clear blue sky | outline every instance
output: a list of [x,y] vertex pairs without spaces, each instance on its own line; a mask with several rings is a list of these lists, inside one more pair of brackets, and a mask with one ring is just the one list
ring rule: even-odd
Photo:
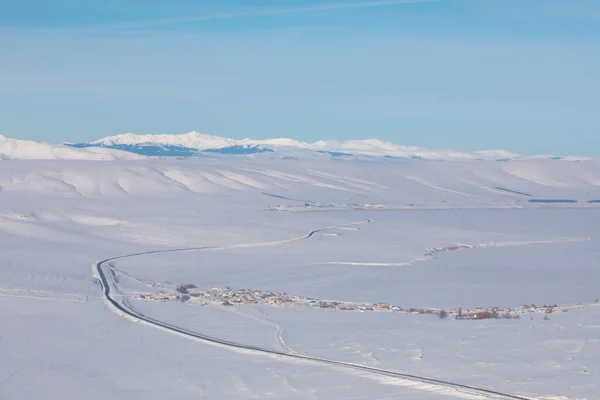
[[151,133],[184,133],[192,130],[237,138],[291,137],[302,140],[378,138],[404,144],[465,150],[500,148],[523,153],[575,154],[600,156],[600,0],[440,0],[431,2],[348,0],[89,0],[0,0],[0,133],[6,136],[51,141],[85,141],[122,132]]

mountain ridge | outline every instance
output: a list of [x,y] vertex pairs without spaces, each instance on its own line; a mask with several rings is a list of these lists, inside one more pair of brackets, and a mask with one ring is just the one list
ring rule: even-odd
[[[311,143],[288,138],[262,139],[258,140],[246,138],[242,139],[235,139],[213,135],[204,134],[194,131],[184,134],[144,134],[126,133],[110,136],[85,144],[66,144],[79,147],[92,146],[115,148],[123,148],[123,146],[138,146],[144,148],[163,146],[173,151],[172,147],[189,149],[190,153],[207,151],[214,152],[221,150],[226,154],[243,154],[272,151],[287,152],[310,151],[322,153],[330,153],[333,157],[356,156],[385,157],[415,159],[444,160],[472,160],[479,159],[492,160],[522,158],[521,155],[501,150],[487,150],[471,152],[466,152],[451,150],[435,150],[422,147],[401,145],[378,139],[350,140],[341,141],[335,140],[321,140]],[[240,153],[224,150],[239,148]]]

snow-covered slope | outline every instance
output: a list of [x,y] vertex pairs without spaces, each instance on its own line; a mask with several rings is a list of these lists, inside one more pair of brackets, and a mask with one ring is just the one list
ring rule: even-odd
[[133,162],[121,161],[106,163],[91,168],[81,161],[11,162],[9,167],[0,169],[0,188],[6,193],[54,194],[91,197],[158,196],[176,197],[181,195],[228,196],[245,200],[256,197],[268,200],[268,204],[303,208],[305,204],[338,208],[366,207],[376,206],[385,208],[454,207],[531,207],[535,200],[574,200],[585,206],[589,201],[600,200],[600,160],[573,162],[543,159],[535,160],[512,160],[504,162],[480,161],[407,161],[392,159],[378,159],[372,162],[366,162],[352,158],[337,159],[324,155],[319,158],[279,158],[268,154],[251,157],[206,157],[181,160],[171,159],[150,159]]
[[78,149],[62,145],[58,145],[25,140],[11,139],[0,135],[0,160],[25,159],[50,160],[59,159],[94,160],[116,160],[135,159],[144,158],[138,155],[117,150],[98,147],[93,147]]
[[292,153],[309,154],[313,152],[327,153],[335,157],[361,156],[409,158],[440,160],[467,160],[482,159],[489,160],[522,158],[519,155],[501,150],[490,150],[471,153],[448,150],[432,150],[420,147],[400,145],[376,139],[339,141],[325,140],[309,143],[286,138],[268,139],[260,140],[246,139],[238,140],[193,132],[180,135],[161,134],[157,135],[140,135],[129,133],[111,136],[90,143],[70,144],[77,147],[105,147],[125,150],[145,155],[193,155],[203,151],[232,154],[242,154],[270,151],[287,154]]

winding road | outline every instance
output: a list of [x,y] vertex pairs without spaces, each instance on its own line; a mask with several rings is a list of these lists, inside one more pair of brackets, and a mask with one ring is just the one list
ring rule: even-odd
[[356,370],[382,376],[397,378],[408,381],[426,384],[455,390],[459,394],[465,394],[476,395],[487,398],[518,400],[533,400],[526,397],[510,394],[488,389],[401,372],[352,363],[281,351],[231,341],[188,330],[147,316],[133,309],[124,298],[120,301],[113,293],[116,289],[114,281],[110,282],[114,272],[110,263],[118,260],[148,255],[181,252],[226,250],[231,249],[270,246],[293,243],[307,240],[319,233],[330,230],[347,226],[370,223],[370,219],[364,221],[314,230],[301,237],[278,241],[234,245],[201,247],[161,250],[137,253],[112,257],[96,262],[92,268],[94,277],[98,279],[102,287],[104,300],[108,307],[122,316],[135,322],[140,323],[194,340],[231,349],[290,360],[307,362]]

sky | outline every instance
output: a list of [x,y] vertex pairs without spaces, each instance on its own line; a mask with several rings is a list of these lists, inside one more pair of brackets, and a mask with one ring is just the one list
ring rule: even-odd
[[120,133],[184,133],[194,131],[239,139],[289,137],[304,141],[376,138],[406,145],[463,150],[502,149],[525,154],[574,154],[600,157],[600,2],[596,0],[439,0],[435,1],[353,0],[89,0],[0,0],[0,135],[53,142],[82,142]]

